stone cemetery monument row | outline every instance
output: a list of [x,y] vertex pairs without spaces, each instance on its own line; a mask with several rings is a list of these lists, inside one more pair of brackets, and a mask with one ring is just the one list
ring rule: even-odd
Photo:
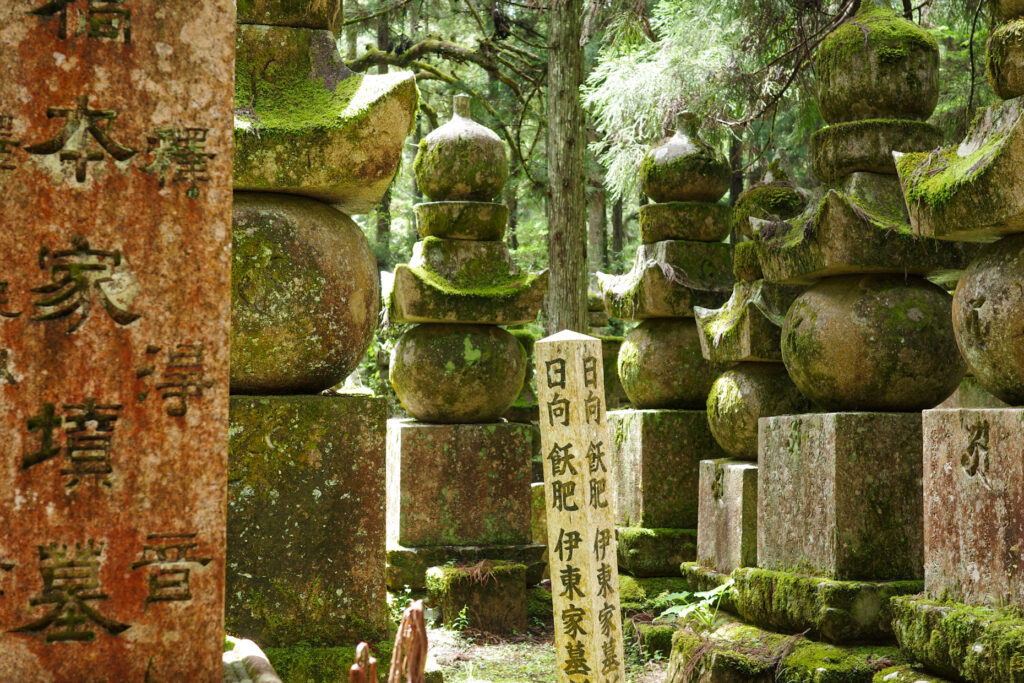
[[228,330],[232,137],[230,133],[234,13],[232,1],[188,2],[6,0],[0,8],[0,186],[3,204],[0,238],[0,679],[7,681],[155,680],[218,681],[222,676],[228,387]]

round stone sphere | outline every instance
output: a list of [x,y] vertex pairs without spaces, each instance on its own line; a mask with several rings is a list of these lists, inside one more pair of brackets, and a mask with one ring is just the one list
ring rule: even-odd
[[939,92],[938,71],[939,48],[936,39],[916,24],[897,15],[895,10],[876,0],[865,0],[860,11],[823,40],[814,55],[814,69],[817,80],[816,96],[822,117],[829,123],[870,119],[928,119],[937,104]]
[[957,343],[972,374],[984,388],[1010,405],[1024,405],[1024,269],[1024,235],[1014,235],[987,246],[964,272],[954,294],[953,319]]
[[417,420],[434,423],[481,423],[494,421],[504,414],[519,395],[524,383],[526,364],[526,353],[517,338],[500,327],[490,325],[448,324],[420,324],[403,334],[393,350],[389,376],[398,398],[409,413]]
[[421,141],[414,163],[414,171],[419,189],[433,201],[469,200],[486,202],[500,194],[507,178],[508,166],[504,143],[494,132],[470,119],[469,96],[457,95],[454,100],[452,119],[429,134]]
[[989,81],[997,95],[1003,99],[1011,99],[1024,94],[1024,19],[1016,19],[993,29],[988,42],[987,57],[987,72]]
[[714,381],[707,399],[707,418],[712,434],[721,447],[732,457],[747,460],[756,460],[758,453],[758,419],[762,417],[810,412],[811,404],[799,391],[789,377],[784,366],[778,363],[752,363],[742,362],[722,374]]
[[704,409],[708,392],[719,370],[702,356],[696,324],[693,319],[660,318],[645,320],[626,335],[619,352],[618,369],[623,389],[635,408],[671,408]]
[[675,134],[663,144],[649,151],[645,157],[641,169],[641,187],[644,193],[655,202],[717,202],[728,189],[731,181],[732,173],[730,165],[721,152],[712,145],[699,138],[697,118],[689,113],[680,115]]
[[956,346],[951,315],[952,298],[945,290],[921,278],[898,275],[853,275],[827,278],[800,295],[790,307],[783,324],[781,344],[783,360],[793,382],[803,394],[828,411],[916,411],[933,407],[953,393],[967,369]]
[[347,216],[319,201],[289,195],[235,192],[233,210],[230,354],[230,389],[233,394],[316,394],[339,383],[356,368],[371,342],[378,321],[380,289],[376,260],[363,231]]

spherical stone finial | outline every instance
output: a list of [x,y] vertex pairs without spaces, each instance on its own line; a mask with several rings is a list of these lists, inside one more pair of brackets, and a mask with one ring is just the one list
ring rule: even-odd
[[649,151],[643,161],[641,172],[641,185],[644,192],[655,202],[685,201],[704,202],[717,202],[728,188],[731,180],[731,169],[725,157],[714,147],[698,137],[699,120],[695,114],[688,112],[677,114],[677,128],[675,134],[664,144]]
[[450,121],[434,130],[421,141],[414,165],[418,187],[432,201],[490,201],[501,192],[507,179],[508,167],[504,143],[493,131],[472,120],[469,96],[460,94],[453,97],[453,114]]

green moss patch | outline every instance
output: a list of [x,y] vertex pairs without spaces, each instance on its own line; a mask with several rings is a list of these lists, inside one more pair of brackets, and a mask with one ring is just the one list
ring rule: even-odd
[[630,574],[635,577],[677,577],[679,567],[682,562],[695,560],[697,531],[693,529],[656,529],[637,527],[618,527],[618,559],[620,571]]

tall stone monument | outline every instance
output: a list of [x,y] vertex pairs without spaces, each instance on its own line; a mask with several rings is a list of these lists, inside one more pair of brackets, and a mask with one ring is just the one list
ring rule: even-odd
[[3,193],[0,238],[0,589],[0,679],[8,681],[157,680],[220,681],[222,676],[227,448],[231,134],[230,130],[234,3],[227,0],[202,2],[72,1],[4,2],[0,7],[0,187]]
[[538,582],[543,568],[543,546],[531,542],[530,488],[533,429],[530,424],[499,421],[522,391],[526,368],[526,354],[518,339],[500,326],[529,323],[537,316],[547,285],[547,273],[525,273],[516,266],[503,239],[509,209],[491,200],[500,193],[508,174],[505,147],[496,134],[471,119],[469,96],[456,95],[451,120],[423,138],[414,164],[418,186],[431,201],[415,205],[420,241],[415,245],[411,263],[397,266],[389,305],[392,321],[417,324],[401,336],[392,355],[389,380],[412,419],[394,419],[388,423],[388,581],[391,588],[422,587],[427,568],[453,561],[472,564],[484,559],[510,561],[528,565],[527,581]]
[[678,576],[680,562],[694,560],[698,512],[698,473],[700,459],[726,457],[710,433],[704,408],[710,387],[719,370],[704,359],[693,317],[698,306],[718,306],[726,301],[732,281],[732,248],[722,241],[730,228],[730,207],[717,203],[728,188],[731,170],[720,152],[697,136],[697,118],[687,113],[679,116],[677,132],[664,144],[650,151],[644,161],[642,187],[653,202],[640,208],[641,243],[631,272],[618,276],[599,275],[609,315],[640,323],[624,337],[617,364],[623,388],[634,408],[609,412],[615,485],[618,498],[619,567],[637,577]]

